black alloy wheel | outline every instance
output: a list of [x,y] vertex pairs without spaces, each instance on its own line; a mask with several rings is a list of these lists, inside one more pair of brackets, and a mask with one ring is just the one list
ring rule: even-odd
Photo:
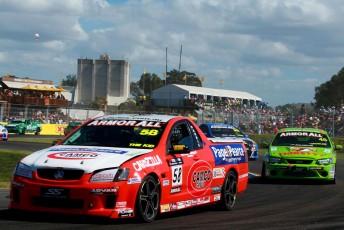
[[237,195],[237,178],[236,174],[232,171],[229,171],[226,176],[223,184],[222,191],[221,195],[222,195],[220,203],[220,205],[223,209],[227,210],[231,210],[234,206],[236,201]]
[[156,180],[155,178],[150,175],[149,175],[144,178],[144,179],[141,184],[139,190],[136,200],[136,214],[139,219],[140,220],[146,222],[151,222],[155,220],[159,212],[160,200],[160,189],[159,184]]

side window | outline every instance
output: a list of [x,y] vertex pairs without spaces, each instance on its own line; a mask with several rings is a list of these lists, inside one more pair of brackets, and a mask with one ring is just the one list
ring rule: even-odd
[[202,140],[199,135],[199,134],[196,130],[192,124],[188,125],[190,126],[191,133],[193,138],[194,148],[195,149],[199,149],[203,148],[203,145]]
[[202,148],[202,141],[200,137],[195,129],[190,123],[186,122],[182,122],[174,126],[174,127],[171,132],[168,145],[170,149],[171,145],[183,145],[188,146],[189,150],[193,150]]

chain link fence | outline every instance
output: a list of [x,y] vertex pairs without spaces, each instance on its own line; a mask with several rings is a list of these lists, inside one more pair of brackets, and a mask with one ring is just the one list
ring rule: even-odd
[[324,129],[333,137],[344,137],[344,110],[337,111],[333,109],[326,110],[322,109],[317,112],[307,116],[301,116],[298,114],[294,114],[292,110],[288,109],[284,112],[259,108],[236,108],[214,109],[199,109],[190,108],[186,109],[174,108],[157,108],[151,107],[147,109],[143,106],[139,107],[137,111],[129,110],[121,110],[117,107],[110,107],[105,111],[86,108],[62,107],[47,106],[45,107],[30,105],[0,104],[0,122],[7,122],[14,119],[30,119],[48,124],[67,124],[73,121],[85,121],[91,118],[108,114],[128,113],[133,114],[149,113],[175,115],[181,115],[190,117],[199,125],[203,123],[225,123],[232,124],[248,134],[271,134],[284,127],[308,127]]

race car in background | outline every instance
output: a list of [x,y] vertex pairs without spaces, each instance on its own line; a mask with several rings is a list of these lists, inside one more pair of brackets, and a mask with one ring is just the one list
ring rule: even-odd
[[258,158],[258,144],[244,133],[240,130],[234,126],[229,124],[209,123],[205,123],[200,125],[201,129],[208,139],[210,139],[214,141],[218,141],[220,142],[230,140],[242,140],[245,144],[250,161],[251,160],[257,160]]
[[0,140],[7,141],[8,139],[8,131],[4,125],[2,124],[0,124]]
[[262,178],[275,179],[295,179],[322,180],[334,184],[336,183],[336,155],[334,143],[328,135],[327,132],[319,129],[309,128],[286,128],[280,130],[274,137],[270,143],[268,150],[263,159],[262,172],[261,171]]
[[11,184],[9,209],[103,216],[114,218],[127,218],[136,217],[145,222],[151,222],[160,214],[202,205],[217,204],[225,210],[232,210],[237,200],[237,195],[245,191],[248,181],[248,159],[246,150],[243,142],[239,140],[218,143],[208,140],[197,125],[189,118],[177,116],[153,115],[130,115],[120,114],[95,118],[84,123],[55,145],[27,156],[16,165]]

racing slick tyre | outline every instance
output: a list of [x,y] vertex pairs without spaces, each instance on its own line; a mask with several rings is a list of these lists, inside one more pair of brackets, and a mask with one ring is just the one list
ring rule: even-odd
[[138,194],[136,199],[135,214],[140,221],[147,222],[147,223],[151,222],[155,220],[159,212],[160,202],[160,189],[159,184],[155,178],[150,175],[149,175],[144,178],[139,188]]
[[222,209],[227,210],[231,210],[234,206],[236,201],[237,193],[237,177],[235,173],[232,170],[228,172],[225,178],[222,188],[221,195],[221,199],[219,204]]
[[41,129],[37,129],[35,133],[35,135],[39,135],[41,131]]
[[21,133],[23,135],[27,134],[26,133],[26,129],[24,128]]
[[265,167],[265,163],[262,164],[261,177],[263,180],[266,179]]

